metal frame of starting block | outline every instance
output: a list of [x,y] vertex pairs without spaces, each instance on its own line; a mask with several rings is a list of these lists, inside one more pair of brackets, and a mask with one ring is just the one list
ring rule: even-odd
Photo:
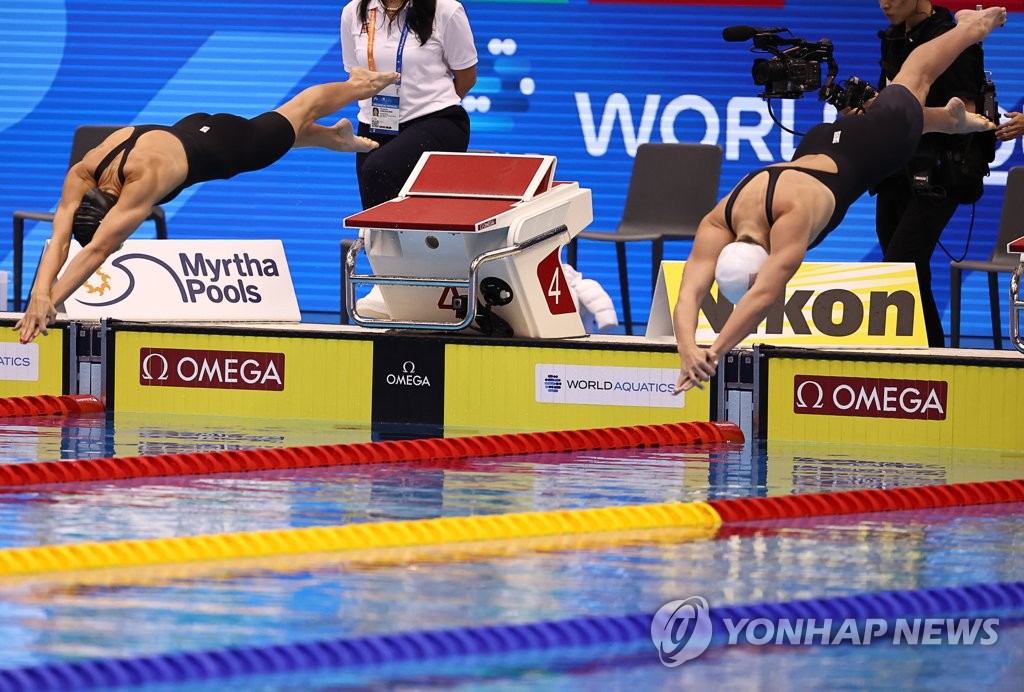
[[1020,290],[1021,281],[1024,276],[1024,236],[1009,243],[1006,250],[1010,253],[1019,253],[1020,261],[1011,276],[1009,291],[1010,307],[1010,325],[1009,330],[1011,342],[1018,351],[1024,353],[1024,338],[1021,333],[1021,321],[1024,316],[1024,298],[1021,297]]
[[[475,321],[497,328],[490,333],[543,338],[566,338],[586,335],[576,302],[561,267],[561,249],[593,220],[591,191],[574,182],[554,181],[555,160],[554,156],[428,152],[423,155],[397,198],[346,218],[343,225],[360,231],[343,261],[345,308],[352,323],[366,327],[456,331],[468,328]],[[359,314],[356,304],[356,286],[380,286],[389,317],[371,317]],[[373,273],[356,274],[356,263],[360,252],[365,252]]]

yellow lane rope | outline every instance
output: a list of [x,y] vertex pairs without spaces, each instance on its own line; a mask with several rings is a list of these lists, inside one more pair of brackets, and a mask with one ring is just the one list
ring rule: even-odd
[[592,552],[636,546],[677,545],[690,542],[708,541],[717,537],[717,528],[708,526],[628,530],[578,535],[559,535],[496,540],[410,546],[321,553],[135,566],[8,576],[0,577],[0,588],[10,600],[25,603],[48,603],[67,594],[78,594],[83,587],[152,586],[177,581],[240,579],[263,574],[330,570],[350,572],[366,572],[398,566],[467,563],[521,556],[525,554],[538,555],[560,552]]
[[155,539],[146,539],[0,549],[0,576],[8,576],[79,570],[296,555],[317,552],[333,552],[432,545],[665,528],[693,528],[715,531],[722,523],[718,512],[707,502],[638,505],[588,509],[564,510],[372,523]]

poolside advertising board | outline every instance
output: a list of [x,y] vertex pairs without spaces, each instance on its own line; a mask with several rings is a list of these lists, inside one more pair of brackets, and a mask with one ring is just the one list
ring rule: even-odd
[[[888,346],[911,347],[928,347],[915,265],[907,263],[835,263],[805,262],[786,286],[785,298],[772,307],[756,331],[740,344],[762,343],[800,346],[815,345],[845,347]],[[662,263],[655,291],[647,333],[649,337],[673,337],[672,311],[675,307],[685,262],[666,261]],[[701,303],[696,340],[700,344],[709,344],[714,341],[734,307],[714,286]]]
[[[220,321],[299,322],[300,314],[282,241],[276,240],[128,240],[99,267],[64,304],[69,319],[92,319],[109,318],[152,321]],[[73,241],[68,263],[81,248]]]
[[446,387],[445,425],[540,430],[573,429],[710,420],[710,389],[697,389],[675,396],[671,393],[679,373],[678,354],[667,350],[632,350],[624,345],[613,348],[566,348],[564,344],[553,346],[464,345],[455,343],[446,347]]
[[1024,445],[1024,429],[1019,420],[1019,393],[1024,390],[1024,358],[1013,352],[980,353],[976,359],[952,359],[934,355],[860,353],[846,357],[839,353],[808,354],[802,348],[800,353],[773,352],[768,360],[768,439],[950,448],[1019,449]]
[[64,364],[68,330],[63,326],[50,326],[47,335],[40,335],[30,344],[19,344],[19,336],[12,328],[16,321],[13,317],[8,320],[0,319],[0,397],[66,394]]
[[320,339],[256,330],[250,332],[218,333],[187,332],[168,327],[135,330],[124,324],[115,329],[114,403],[118,410],[239,416],[258,418],[298,418],[314,420],[366,421],[370,419],[372,342],[362,339]]

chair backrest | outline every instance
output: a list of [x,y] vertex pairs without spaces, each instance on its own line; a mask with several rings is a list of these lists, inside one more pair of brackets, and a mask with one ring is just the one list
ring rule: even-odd
[[627,235],[656,233],[676,237],[693,238],[701,220],[717,203],[723,153],[720,146],[694,143],[646,143],[639,146],[635,157],[622,218],[616,232]]
[[69,168],[80,161],[91,150],[103,142],[110,134],[124,126],[120,125],[81,125],[76,128],[73,139],[69,161]]
[[1007,253],[1007,244],[1016,239],[1024,236],[1024,165],[1009,169],[1001,212],[998,234],[989,261],[1012,265],[1016,265],[1019,261],[1019,255]]

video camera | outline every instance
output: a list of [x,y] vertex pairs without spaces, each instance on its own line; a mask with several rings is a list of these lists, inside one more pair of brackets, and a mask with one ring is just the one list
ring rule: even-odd
[[[744,26],[734,26],[723,29],[723,39],[730,42],[753,40],[753,51],[772,54],[770,58],[756,58],[751,71],[754,83],[765,88],[759,96],[767,100],[774,98],[801,99],[803,94],[817,90],[819,99],[831,104],[839,111],[849,108],[859,109],[877,93],[871,85],[854,76],[842,83],[836,82],[838,66],[833,56],[834,46],[828,38],[813,43],[800,38],[779,36],[780,33],[790,33],[788,29],[779,27],[759,28]],[[827,66],[826,80],[822,82],[822,64]]]

